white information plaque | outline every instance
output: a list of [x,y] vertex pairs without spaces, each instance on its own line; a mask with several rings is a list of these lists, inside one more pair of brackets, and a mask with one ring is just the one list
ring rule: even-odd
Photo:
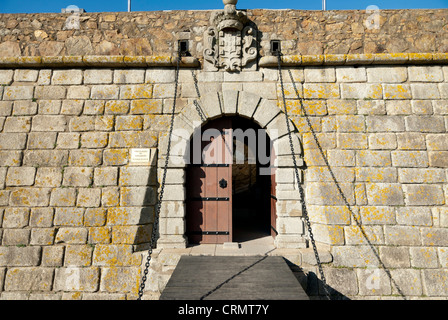
[[149,163],[150,161],[150,149],[131,149],[130,156],[130,162],[135,163]]

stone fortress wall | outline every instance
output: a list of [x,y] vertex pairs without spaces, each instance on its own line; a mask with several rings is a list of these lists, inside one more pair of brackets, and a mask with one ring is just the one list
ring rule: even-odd
[[[200,89],[205,100],[219,97],[224,105],[267,126],[282,112],[281,93],[275,57],[269,57],[270,40],[281,40],[284,68],[291,69],[314,129],[346,197],[380,259],[380,264],[341,198],[317,149],[286,72],[284,76],[289,114],[301,142],[303,181],[308,209],[328,284],[338,293],[352,299],[448,298],[448,59],[448,10],[385,10],[380,12],[380,29],[370,30],[363,25],[369,15],[362,11],[247,10],[248,18],[256,24],[259,34],[258,68],[237,73],[203,70],[203,35],[209,25],[210,11],[190,11],[81,14],[79,30],[63,30],[68,14],[0,14],[0,299],[135,299],[151,232],[174,90],[175,60],[178,40],[189,40],[191,57],[184,58],[180,74],[176,113],[184,117],[194,110],[193,101],[196,97],[191,70],[197,74]],[[156,250],[144,298],[157,299],[179,257],[169,239],[182,236],[184,222],[182,168],[173,168],[170,172],[159,233],[166,242]],[[277,246],[300,272],[300,280],[313,298],[323,293],[312,252],[304,244],[285,241]],[[278,203],[279,226],[285,239],[289,237],[303,238],[304,230],[298,199],[286,194]],[[150,149],[150,161],[144,165],[129,162],[132,148]],[[292,170],[287,164],[277,175],[277,182],[287,187],[294,184]],[[261,105],[271,106],[268,112],[255,116]],[[249,115],[244,107],[252,104],[254,109]]]
[[[203,35],[209,25],[211,11],[159,11],[155,12],[111,13],[84,13],[79,16],[80,30],[72,30],[65,28],[69,14],[0,14],[0,56],[59,56],[110,55],[137,56],[171,56],[177,52],[176,45],[178,39],[190,39],[193,44],[190,49],[192,56],[200,59],[203,54]],[[291,55],[386,53],[409,53],[422,52],[427,53],[446,52],[448,48],[446,10],[381,10],[379,20],[371,13],[364,11],[345,11],[261,10],[247,10],[247,17],[256,24],[261,35],[260,55],[268,55],[270,39],[282,40],[282,53]],[[374,19],[374,23],[379,23],[378,28],[367,28],[369,19]]]

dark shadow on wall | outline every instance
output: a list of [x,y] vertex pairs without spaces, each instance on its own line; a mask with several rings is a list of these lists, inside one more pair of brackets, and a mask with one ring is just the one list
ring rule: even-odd
[[[141,192],[140,188],[145,188],[144,196],[140,200],[141,204],[139,208],[139,220],[135,226],[136,228],[133,244],[134,246],[134,252],[142,251],[146,251],[150,248],[151,237],[153,232],[156,232],[156,242],[159,237],[158,232],[160,230],[154,230],[154,223],[156,216],[157,205],[158,205],[160,195],[159,190],[160,185],[158,181],[159,180],[157,162],[157,151],[155,155],[151,154],[151,161],[149,166],[139,167],[136,168],[148,168],[147,177],[147,181],[145,186],[138,187],[140,190],[136,190],[137,194]],[[156,243],[155,241],[153,248],[155,248]],[[153,152],[152,148],[151,152]]]
[[[295,264],[288,259],[284,258],[285,261],[304,290],[311,300],[328,300],[325,295],[324,286],[323,282],[318,277],[316,273],[312,271],[305,272],[301,267]],[[333,288],[327,284],[327,287],[330,294],[330,300],[350,300],[349,298],[337,290]]]

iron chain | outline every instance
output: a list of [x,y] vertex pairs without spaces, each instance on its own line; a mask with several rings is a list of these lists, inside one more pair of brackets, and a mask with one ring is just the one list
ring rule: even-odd
[[[197,111],[199,116],[200,116],[202,123],[205,123],[206,119],[205,118],[204,113],[198,101],[195,99],[193,102]],[[194,70],[191,70],[192,75],[194,82],[196,92],[199,100],[200,98],[201,100],[201,96],[198,84],[198,80]]]
[[[390,272],[381,260],[379,255],[377,251],[369,239],[360,221],[354,212],[349,202],[341,188],[331,167],[320,143],[316,133],[313,127],[309,117],[303,105],[303,100],[300,95],[293,77],[292,73],[290,69],[288,69],[289,76],[298,100],[300,101],[301,110],[304,116],[308,126],[312,134],[314,140],[329,172],[331,177],[334,182],[339,193],[345,205],[349,211],[364,238],[372,250],[379,263],[386,273],[391,281],[394,285],[401,296],[404,298],[406,297],[398,285],[392,277]],[[306,223],[309,224],[309,221]]]
[[167,170],[169,161],[169,157],[171,146],[172,134],[174,125],[174,121],[176,106],[177,96],[179,81],[179,74],[181,58],[180,51],[179,52],[176,66],[175,81],[175,85],[174,98],[171,116],[169,133],[166,157],[163,170],[163,174],[161,184],[158,202],[156,208],[152,232],[148,252],[148,254],[139,290],[138,296],[138,300],[141,300],[144,293],[145,285],[149,271],[150,264],[153,251],[154,246],[155,247],[161,209],[165,186],[166,180]]
[[330,300],[330,294],[327,286],[325,277],[315,241],[309,218],[307,209],[305,201],[305,193],[300,181],[300,177],[294,148],[291,130],[288,114],[283,80],[281,65],[281,55],[279,52],[278,57],[278,68],[280,80],[282,95],[284,110],[285,117],[287,128],[290,147],[292,156],[296,179],[300,195],[300,201],[301,203],[303,216],[307,227],[308,235],[312,244],[313,249],[318,267],[326,297]]

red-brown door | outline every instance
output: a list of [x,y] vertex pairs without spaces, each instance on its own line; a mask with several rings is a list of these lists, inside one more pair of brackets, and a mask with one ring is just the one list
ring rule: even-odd
[[[201,138],[202,142],[201,149],[201,159],[200,163],[194,163],[190,164],[187,170],[187,235],[190,243],[217,243],[232,242],[232,154],[231,150],[232,146],[231,141],[226,141],[226,134],[231,132],[232,125],[231,120],[227,118],[222,118],[217,120],[213,121],[212,125],[204,126],[202,130]],[[191,160],[197,161],[199,157],[194,157],[191,153]],[[191,148],[192,153],[195,149]]]

